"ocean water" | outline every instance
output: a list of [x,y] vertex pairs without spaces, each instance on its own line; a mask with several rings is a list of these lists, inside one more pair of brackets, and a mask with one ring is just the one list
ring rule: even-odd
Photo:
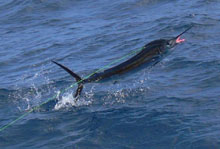
[[[94,1],[81,0],[1,0],[0,6],[0,129],[12,122],[14,123],[0,131],[0,149],[25,148],[40,148],[44,149],[53,148],[116,148],[120,149],[141,148],[159,149],[174,148],[220,148],[220,22],[220,0],[195,0],[191,1],[181,0],[98,0]],[[98,83],[86,84],[81,96],[76,103],[72,96],[77,87],[66,89],[76,81],[70,76],[50,61],[55,60],[70,68],[80,76],[84,77],[152,41],[157,39],[175,36],[191,25],[193,25],[192,29],[183,36],[187,40],[183,44],[176,46],[174,51],[153,67],[149,67]],[[28,113],[35,106],[39,107]],[[54,100],[46,102],[54,96]],[[24,114],[17,122],[13,122]]]

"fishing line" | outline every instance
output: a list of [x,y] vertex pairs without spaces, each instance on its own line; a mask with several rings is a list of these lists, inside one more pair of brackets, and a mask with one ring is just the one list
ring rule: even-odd
[[117,59],[106,65],[94,72],[83,78],[79,81],[74,83],[68,87],[56,94],[39,105],[32,108],[28,111],[23,114],[14,120],[12,121],[0,128],[0,132],[1,132],[14,124],[18,121],[22,119],[26,116],[33,112],[34,110],[38,110],[41,106],[47,103],[52,100],[53,100],[61,94],[77,85],[79,83],[95,74],[104,70],[105,69],[110,67],[111,65],[121,61],[129,56],[134,54],[142,50],[144,48],[142,47],[137,50],[133,51],[126,55],[118,59]]

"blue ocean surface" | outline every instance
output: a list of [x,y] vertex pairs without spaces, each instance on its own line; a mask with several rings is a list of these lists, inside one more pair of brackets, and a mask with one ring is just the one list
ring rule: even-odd
[[[220,149],[220,143],[220,8],[220,0],[215,0],[101,0],[0,0],[0,138],[0,149],[39,149],[61,148],[70,149],[74,148],[85,149],[99,148],[118,149],[165,149],[176,148],[180,149],[193,148],[203,148]],[[146,67],[120,76],[116,76],[102,82],[85,84],[80,98],[75,103],[73,96],[77,88],[74,84],[76,80],[52,62],[52,60],[60,62],[82,77],[86,76],[140,48],[153,40],[172,37],[176,36],[193,24],[192,29],[181,37],[187,40],[174,48],[172,52],[159,63],[152,67]],[[114,66],[130,58],[126,58],[107,67]]]

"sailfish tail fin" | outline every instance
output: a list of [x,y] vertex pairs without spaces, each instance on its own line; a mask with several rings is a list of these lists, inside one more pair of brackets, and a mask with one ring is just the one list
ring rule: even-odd
[[77,101],[78,98],[76,98],[80,95],[83,88],[83,82],[81,81],[83,81],[80,76],[73,72],[68,68],[59,63],[55,61],[51,61],[63,69],[76,79],[78,86],[78,87],[74,96],[74,99],[75,97]]

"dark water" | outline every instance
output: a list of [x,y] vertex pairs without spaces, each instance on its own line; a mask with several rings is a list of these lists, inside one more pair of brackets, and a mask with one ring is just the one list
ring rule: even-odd
[[50,60],[56,60],[66,65],[81,76],[87,75],[153,40],[177,35],[189,26],[194,25],[193,29],[184,35],[186,42],[176,47],[174,51],[153,68],[147,68],[99,83],[86,85],[81,97],[77,103],[73,102],[72,94],[77,87],[67,90],[57,98],[58,102],[55,106],[49,103],[49,107],[36,110],[6,129],[0,132],[0,148],[143,148],[220,148],[220,23],[220,0],[196,0],[192,1],[180,0],[99,0],[95,1],[63,0],[1,0],[0,5],[0,113],[0,127],[4,126],[17,118],[33,107],[39,105],[71,85],[75,80],[62,70],[53,64]]

